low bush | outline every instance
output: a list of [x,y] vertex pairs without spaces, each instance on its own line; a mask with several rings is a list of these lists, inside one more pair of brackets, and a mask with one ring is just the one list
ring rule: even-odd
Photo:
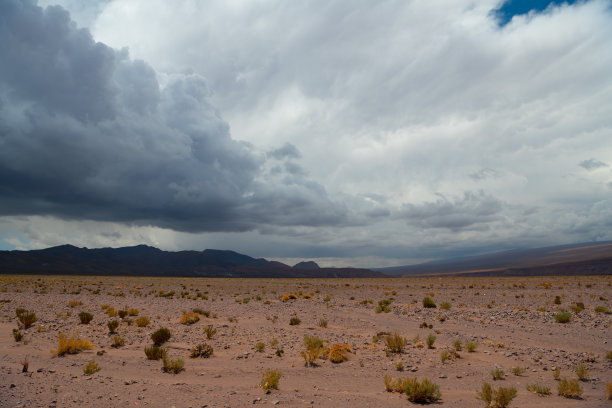
[[558,395],[562,396],[566,398],[580,399],[583,393],[583,390],[577,380],[573,379],[569,380],[566,378],[562,378],[559,382],[557,387]]
[[164,356],[163,359],[162,371],[169,373],[176,374],[183,370],[184,366],[184,360],[180,358],[174,359],[167,358],[167,356]]
[[56,350],[51,350],[52,354],[59,356],[63,356],[66,354],[75,354],[83,350],[88,350],[94,347],[93,343],[88,340],[80,339],[73,335],[69,337],[66,334],[60,333],[58,337],[58,346]]
[[208,318],[210,316],[210,312],[202,309],[200,308],[194,308],[191,310],[195,313],[198,313],[199,315],[204,316]]
[[14,330],[12,331],[15,342],[19,342],[23,340],[24,335],[23,334],[20,330],[16,329],[12,329]]
[[141,327],[147,327],[150,323],[150,319],[146,316],[139,316],[139,317],[135,319],[135,322],[136,326]]
[[567,323],[571,321],[571,313],[563,311],[554,315],[556,322],[561,323]]
[[280,379],[282,375],[281,370],[276,370],[268,369],[263,372],[260,384],[266,394],[270,393],[272,389],[278,389]]
[[327,328],[328,322],[326,319],[321,319],[319,320],[317,325],[322,328]]
[[85,312],[81,312],[80,314],[79,312],[79,317],[81,324],[88,324],[93,320],[93,316],[91,313]]
[[119,325],[119,321],[115,320],[112,320],[107,323],[108,328],[110,333],[115,333]]
[[429,334],[426,340],[426,343],[429,349],[433,349],[434,347],[435,340],[437,339],[437,336],[433,334]]
[[257,352],[263,352],[265,349],[265,343],[261,342],[257,342],[254,347]]
[[137,316],[139,314],[139,310],[135,308],[129,308],[127,312],[129,316]]
[[520,376],[525,373],[526,369],[526,368],[519,366],[517,366],[512,368],[512,373],[516,376]]
[[151,336],[151,338],[155,345],[160,345],[168,341],[172,336],[170,330],[164,327],[163,327],[155,331]]
[[505,373],[504,373],[503,369],[499,368],[494,368],[496,369],[491,370],[491,375],[494,381],[495,380],[499,380],[504,379],[504,377]]
[[443,302],[442,304],[441,302],[440,308],[444,310],[448,310],[451,309],[451,304],[448,302]]
[[28,328],[32,325],[38,320],[34,312],[31,312],[27,310],[23,309],[17,309],[17,316],[19,320],[23,327],[27,329]]
[[385,374],[384,379],[385,388],[387,392],[393,392],[404,393],[408,398],[408,400],[414,403],[421,404],[433,403],[441,399],[441,394],[438,385],[427,379],[420,381],[415,378],[409,378],[403,379],[399,378],[395,379]]
[[461,340],[455,340],[453,343],[453,347],[454,347],[456,351],[462,351],[463,345]]
[[125,340],[122,337],[118,336],[113,336],[112,339],[111,347],[116,348],[118,348],[124,345],[125,344]]
[[95,373],[101,370],[101,368],[94,360],[90,360],[83,369],[83,371],[85,375],[90,375]]
[[478,344],[477,342],[467,342],[465,346],[467,351],[470,352],[475,352],[476,348],[477,348]]
[[207,339],[210,339],[216,334],[217,330],[211,325],[207,325],[204,329],[204,331],[206,334]]
[[594,308],[594,310],[595,312],[600,313],[610,314],[610,310],[607,307],[603,306],[598,306]]
[[323,358],[327,353],[327,349],[324,345],[324,341],[318,337],[306,335],[304,338],[304,343],[306,350],[301,352],[301,356],[304,358],[305,364],[308,367],[316,366],[316,360],[319,358]]
[[429,297],[425,297],[423,300],[423,307],[426,308],[435,308],[437,307],[434,301]]
[[407,340],[396,332],[392,335],[387,335],[385,338],[385,344],[389,352],[394,353],[401,353],[403,349],[407,344]]
[[487,404],[486,406],[492,408],[503,408],[508,407],[512,400],[516,397],[517,393],[516,388],[512,387],[505,388],[503,387],[496,389],[489,384],[485,382],[482,386],[481,390],[477,392],[477,399],[481,400]]
[[535,393],[539,395],[540,396],[547,396],[551,394],[550,388],[546,386],[536,383],[532,383],[534,384],[528,384],[526,387],[529,392]]
[[589,373],[589,368],[583,363],[579,363],[575,368],[574,370],[577,376],[580,381],[588,381]]
[[190,357],[193,358],[201,357],[202,358],[208,358],[213,355],[214,350],[212,346],[208,344],[204,343],[200,344],[199,344],[192,349]]
[[181,324],[190,325],[195,323],[199,321],[200,319],[199,314],[194,312],[187,312],[180,318],[180,322]]
[[348,353],[352,352],[350,345],[346,344],[334,344],[329,348],[328,359],[333,363],[340,363],[348,359]]
[[296,316],[292,317],[291,316],[289,324],[293,326],[294,325],[299,325],[301,322],[301,320]]
[[146,355],[148,360],[157,360],[161,359],[165,357],[166,353],[165,349],[155,345],[151,346],[149,346],[145,347],[144,351]]
[[606,384],[606,399],[608,400],[612,400],[612,382]]

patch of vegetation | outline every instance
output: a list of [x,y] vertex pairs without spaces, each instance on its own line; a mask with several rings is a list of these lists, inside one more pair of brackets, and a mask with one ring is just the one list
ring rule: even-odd
[[299,325],[301,322],[301,320],[296,316],[294,316],[290,318],[290,320],[289,324],[293,326],[295,325]]
[[283,373],[279,370],[268,369],[263,372],[260,384],[266,394],[268,394],[274,389],[278,389],[280,379]]
[[22,326],[27,329],[28,328],[35,323],[38,319],[35,314],[34,312],[31,312],[25,309],[19,308],[16,310],[16,314]]
[[163,327],[155,331],[151,336],[151,338],[155,345],[160,345],[168,341],[172,336],[170,330],[164,327]]
[[565,397],[565,398],[580,399],[583,393],[583,390],[577,380],[573,379],[569,380],[566,378],[562,378],[559,382],[557,387],[558,395]]
[[194,347],[191,351],[190,357],[193,358],[201,357],[202,358],[208,358],[213,355],[214,350],[212,346],[206,343],[202,343]]
[[432,333],[433,334],[429,334],[426,340],[426,343],[429,349],[433,349],[434,347],[435,340],[437,339],[437,336]]
[[347,344],[334,344],[329,348],[328,359],[333,363],[340,363],[348,359],[348,353],[352,353],[352,348]]
[[437,307],[434,301],[429,297],[425,297],[423,300],[423,307],[426,308],[435,308]]
[[69,300],[68,306],[72,308],[82,305],[82,302],[77,300],[71,300],[70,302]]
[[456,351],[462,351],[463,345],[462,346],[462,341],[458,339],[453,342],[453,347],[454,347]]
[[529,392],[535,393],[539,395],[540,396],[547,396],[551,394],[551,391],[549,387],[536,383],[532,383],[534,384],[528,384],[526,387]]
[[80,339],[73,335],[69,337],[66,334],[60,333],[58,337],[58,345],[57,349],[51,351],[53,355],[59,356],[63,356],[66,354],[75,354],[83,350],[88,350],[93,348],[94,346],[92,342],[88,340]]
[[589,373],[589,368],[583,363],[579,363],[575,368],[574,370],[577,376],[580,381],[588,381]]
[[583,302],[578,302],[574,305],[570,306],[570,307],[575,313],[579,313],[583,311],[585,307]]
[[210,312],[206,310],[204,310],[200,308],[193,308],[192,310],[194,313],[198,313],[199,315],[207,317],[207,318],[210,317]]
[[83,369],[84,374],[87,375],[91,375],[101,370],[101,368],[94,360],[90,360]]
[[327,328],[328,324],[328,321],[325,319],[320,319],[318,322],[318,326],[322,328]]
[[171,359],[166,356],[164,356],[162,360],[163,361],[162,370],[165,372],[169,373],[176,374],[183,370],[184,366],[184,360],[180,358],[175,359]]
[[90,313],[86,312],[82,312],[78,314],[81,324],[89,324],[93,319],[93,315]]
[[136,326],[141,327],[147,327],[150,323],[150,319],[146,316],[139,316],[135,321]]
[[107,323],[108,328],[110,333],[115,333],[120,323],[116,320],[112,320]]
[[261,342],[257,342],[254,347],[257,352],[263,352],[265,349],[265,343]]
[[443,302],[442,304],[441,302],[440,308],[444,310],[448,310],[451,309],[451,303],[447,302]]
[[211,325],[207,325],[204,329],[207,339],[212,339],[213,336],[217,333],[217,329],[215,328]]
[[387,375],[384,377],[385,389],[389,392],[396,392],[403,393],[407,396],[409,401],[419,404],[426,404],[435,402],[441,399],[441,393],[438,385],[427,379],[420,381],[416,378],[409,378],[403,379],[399,378],[395,379]]
[[571,321],[571,313],[564,311],[563,311],[554,315],[555,320],[559,323],[567,323]]
[[392,303],[392,299],[383,299],[378,302],[378,306],[375,308],[375,312],[378,313],[384,312],[385,313],[389,313],[392,309],[388,306]]
[[511,371],[516,376],[520,376],[525,373],[526,369],[525,367],[517,366],[515,367],[513,367]]
[[118,348],[124,345],[125,344],[125,340],[121,337],[116,335],[112,337],[112,340],[111,347],[116,348]]
[[516,388],[512,387],[506,387],[508,388],[501,387],[496,389],[489,384],[488,383],[484,383],[481,388],[481,390],[477,392],[477,399],[481,400],[487,404],[486,406],[492,408],[503,408],[508,407],[512,400],[516,397],[517,393]]
[[304,343],[306,350],[301,352],[301,355],[304,359],[306,367],[311,367],[316,366],[316,359],[321,358],[327,354],[327,349],[324,345],[324,341],[318,337],[306,335],[304,337]]
[[598,313],[602,313],[609,314],[611,313],[609,309],[607,307],[603,306],[599,306],[595,307],[594,311]]
[[495,368],[490,372],[493,379],[494,380],[499,380],[504,379],[504,374],[505,376],[504,370],[498,367],[496,368]]
[[13,331],[12,331],[15,342],[19,342],[23,340],[24,334],[18,329],[13,329]]
[[164,358],[166,354],[166,350],[164,348],[154,345],[153,346],[149,346],[145,347],[144,351],[146,355],[148,360],[158,360]]
[[394,353],[401,353],[403,349],[407,343],[407,339],[403,337],[396,332],[392,335],[387,335],[385,338],[385,344],[389,352]]
[[188,313],[184,313],[180,319],[180,323],[186,325],[190,325],[195,323],[199,321],[200,317],[198,313],[192,312],[186,312]]

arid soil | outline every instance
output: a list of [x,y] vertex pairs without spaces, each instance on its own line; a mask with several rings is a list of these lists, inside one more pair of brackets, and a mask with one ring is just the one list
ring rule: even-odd
[[[612,314],[594,311],[599,305],[612,309],[612,277],[355,279],[347,280],[199,279],[9,276],[0,276],[0,407],[237,407],[254,406],[317,407],[412,407],[405,394],[386,392],[383,376],[427,378],[440,386],[441,398],[434,406],[451,407],[485,407],[485,403],[476,399],[477,392],[486,381],[496,387],[516,387],[517,395],[510,407],[612,407],[612,401],[607,400],[606,384],[612,382],[612,361],[605,356],[612,350]],[[320,337],[329,346],[338,343],[351,345],[348,360],[337,364],[320,358],[315,367],[306,367],[302,355],[305,335]],[[170,359],[183,358],[185,369],[176,374],[162,372],[162,361],[147,360],[143,349],[152,344],[151,333],[166,326],[173,336],[164,346]],[[589,370],[585,381],[579,382],[583,390],[582,399],[570,399],[559,396],[553,370],[560,368],[560,378],[576,379],[575,367],[582,362]],[[60,332],[92,341],[93,349],[59,357],[53,355]],[[27,329],[21,328],[24,338],[17,342],[12,331],[20,326],[15,309],[23,308],[36,313],[37,321]],[[266,394],[259,384],[266,368],[282,371],[278,388]],[[384,334],[397,332],[409,341],[400,354],[388,352]],[[190,358],[191,348],[205,342],[215,349],[211,358]],[[107,324],[111,320],[120,320],[116,333],[126,344],[114,349]],[[192,325],[180,324],[181,315],[196,308],[205,313]],[[453,349],[456,339],[463,344],[458,358],[441,362],[442,352]],[[551,395],[541,397],[525,388],[534,382],[550,388]],[[107,305],[117,310],[138,309],[137,316],[109,317]],[[554,317],[562,308],[571,312],[571,322],[559,324]],[[93,359],[102,370],[90,375],[84,374],[83,368]],[[388,312],[376,312],[379,300],[392,299]],[[80,324],[79,312],[94,314],[90,324]],[[505,372],[503,379],[493,381],[491,371],[499,367]],[[151,319],[147,327],[137,327],[135,320],[142,315]],[[420,347],[431,333],[437,336],[432,348]],[[423,308],[423,300],[428,295],[438,307]],[[209,340],[204,331],[208,324],[218,331]],[[465,351],[466,342],[479,343],[474,352]],[[281,301],[284,294],[296,294],[297,299]],[[525,368],[523,374],[512,374],[515,367]],[[25,358],[29,363],[27,372],[21,372]],[[263,351],[256,351],[257,342],[264,342]],[[302,322],[291,326],[290,320],[296,317]],[[584,311],[575,307],[578,301],[584,304]],[[403,371],[396,369],[401,360]]]

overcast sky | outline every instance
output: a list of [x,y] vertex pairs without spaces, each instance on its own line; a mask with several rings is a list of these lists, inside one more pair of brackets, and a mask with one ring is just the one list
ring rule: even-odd
[[564,3],[486,0],[420,1],[340,1],[52,0],[2,0],[0,10],[0,249],[36,249],[67,243],[90,247],[148,244],[167,250],[218,248],[291,263],[310,258],[326,266],[389,266],[514,248],[612,240],[612,0],[598,0]]

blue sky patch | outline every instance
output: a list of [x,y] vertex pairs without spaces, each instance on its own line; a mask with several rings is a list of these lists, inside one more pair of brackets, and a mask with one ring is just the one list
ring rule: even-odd
[[576,0],[561,1],[553,0],[506,0],[501,6],[501,7],[493,11],[497,18],[500,26],[503,26],[510,22],[513,16],[527,14],[532,11],[539,12],[546,10],[551,4],[557,6],[565,3],[568,4],[576,4]]

